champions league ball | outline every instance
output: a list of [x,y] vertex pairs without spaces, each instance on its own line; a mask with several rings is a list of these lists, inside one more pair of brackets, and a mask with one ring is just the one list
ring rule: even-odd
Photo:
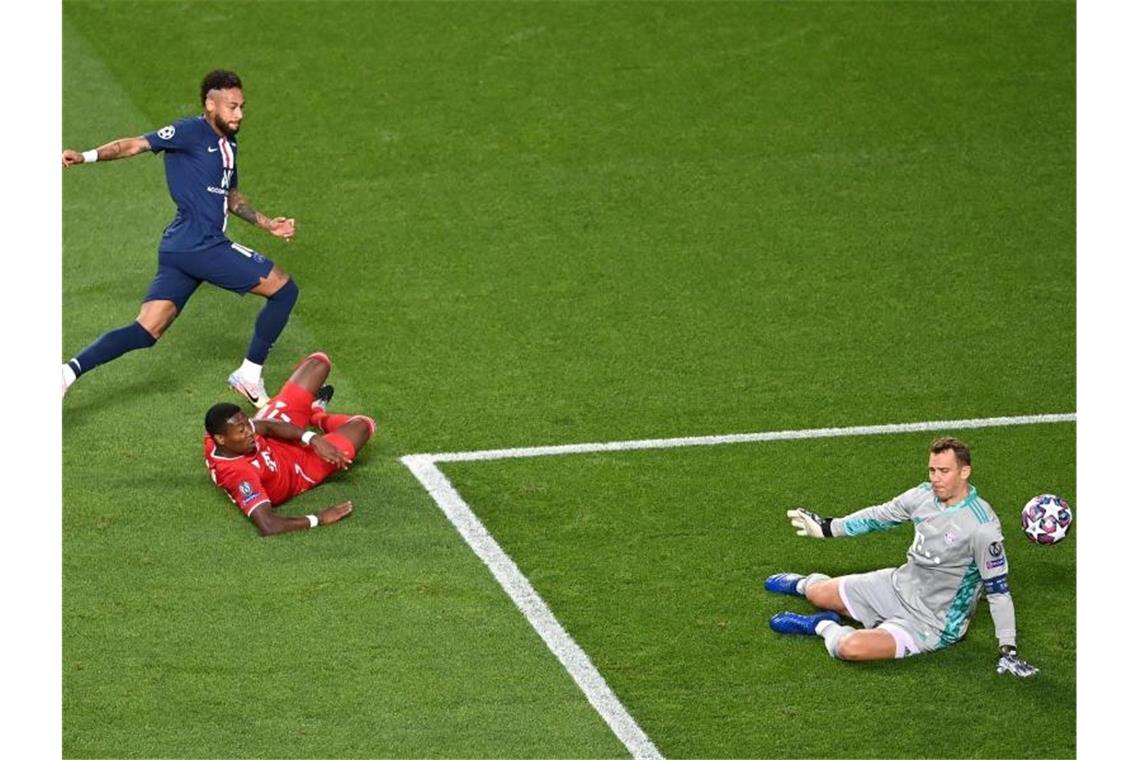
[[1040,544],[1055,544],[1065,537],[1073,519],[1073,512],[1069,505],[1060,497],[1050,494],[1043,494],[1033,498],[1024,506],[1021,516],[1021,524],[1024,532],[1030,541]]

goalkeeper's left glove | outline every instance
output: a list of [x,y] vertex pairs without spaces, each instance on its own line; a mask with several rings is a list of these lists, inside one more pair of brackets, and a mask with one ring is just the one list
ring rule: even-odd
[[1008,672],[1020,678],[1031,677],[1037,673],[1038,669],[1025,661],[1017,657],[1017,651],[1015,647],[1008,645],[1004,645],[1000,647],[1000,657],[997,666],[997,674]]
[[824,518],[813,512],[801,508],[797,508],[792,510],[788,510],[786,514],[790,518],[792,526],[796,529],[796,535],[818,538],[832,538],[831,526],[832,518]]

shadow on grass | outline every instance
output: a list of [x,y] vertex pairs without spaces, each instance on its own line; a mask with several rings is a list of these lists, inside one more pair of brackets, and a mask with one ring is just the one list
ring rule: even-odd
[[137,406],[141,400],[165,395],[176,380],[174,373],[159,370],[140,375],[125,383],[95,388],[82,388],[78,382],[69,391],[64,401],[63,429],[64,433],[81,431],[93,422],[102,413],[120,407]]

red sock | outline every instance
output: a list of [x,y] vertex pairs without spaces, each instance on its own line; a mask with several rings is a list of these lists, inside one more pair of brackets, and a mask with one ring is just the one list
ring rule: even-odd
[[317,426],[324,432],[332,432],[346,423],[353,417],[351,415],[337,414],[330,414],[318,411],[313,414],[310,419],[310,424]]

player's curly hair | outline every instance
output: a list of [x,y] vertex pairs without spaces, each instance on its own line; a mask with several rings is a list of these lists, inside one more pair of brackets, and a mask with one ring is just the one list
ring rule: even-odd
[[242,83],[240,77],[235,72],[220,69],[214,70],[205,75],[201,83],[200,90],[201,101],[204,105],[208,94],[211,90],[218,89],[223,89],[242,88]]
[[971,455],[969,447],[965,442],[953,437],[941,437],[934,440],[930,446],[930,453],[937,454],[949,450],[954,450],[956,460],[959,466],[971,465]]
[[205,418],[205,427],[207,432],[211,435],[222,435],[225,433],[228,420],[235,414],[240,411],[240,407],[235,404],[227,402],[222,402],[214,405],[207,412]]

